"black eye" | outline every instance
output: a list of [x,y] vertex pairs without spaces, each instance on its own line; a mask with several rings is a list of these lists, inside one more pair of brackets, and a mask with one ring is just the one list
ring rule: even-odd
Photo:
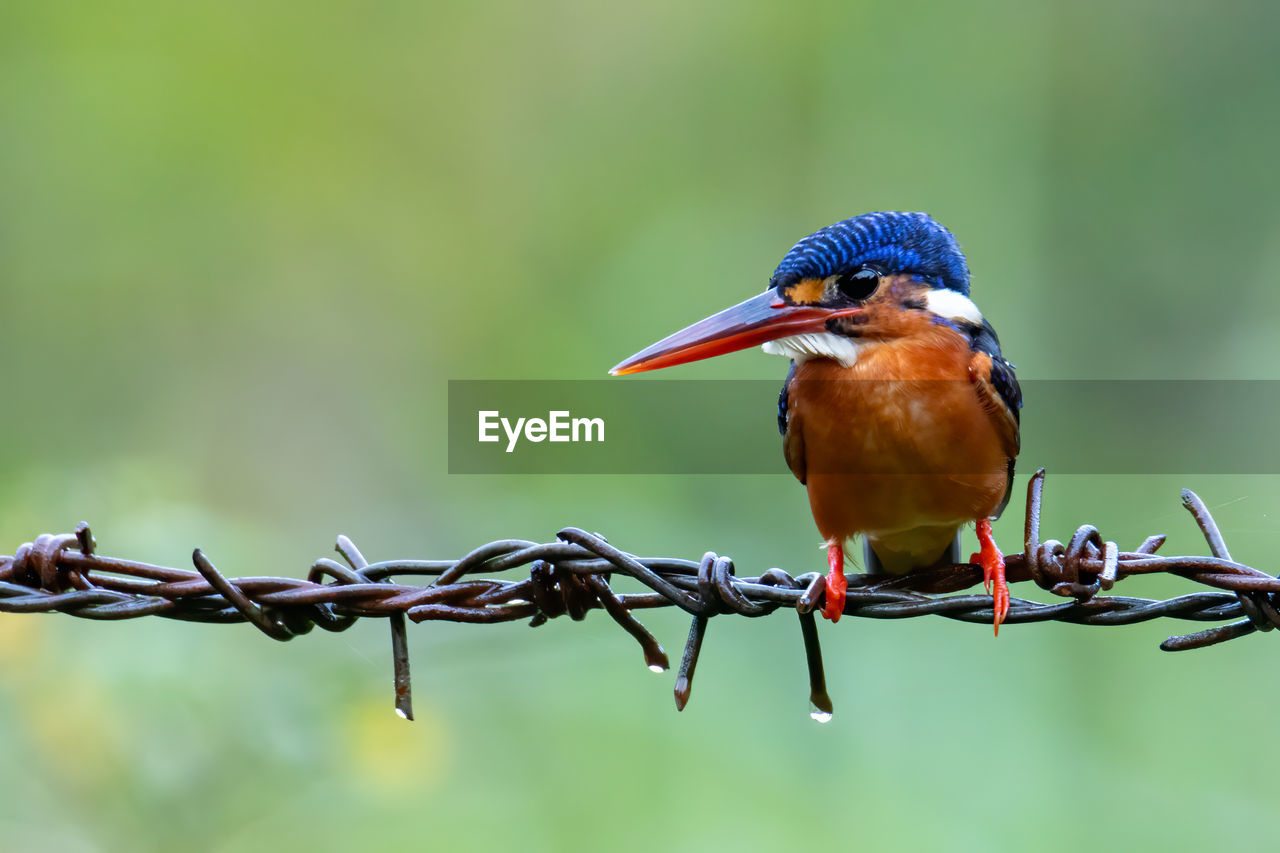
[[881,273],[877,269],[870,267],[864,267],[843,275],[837,280],[837,287],[842,294],[855,301],[863,301],[874,293],[878,286]]

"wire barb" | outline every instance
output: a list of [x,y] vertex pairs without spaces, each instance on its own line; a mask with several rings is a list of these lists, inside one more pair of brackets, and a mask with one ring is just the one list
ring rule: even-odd
[[[484,624],[526,619],[535,627],[563,614],[578,621],[600,608],[639,643],[647,667],[660,673],[670,666],[665,651],[635,616],[639,610],[676,605],[691,615],[692,623],[675,683],[676,708],[685,708],[708,623],[716,615],[766,616],[781,607],[795,610],[799,619],[809,677],[811,716],[825,722],[831,715],[814,612],[825,594],[820,571],[793,575],[774,567],[755,577],[738,576],[732,559],[708,551],[699,561],[639,557],[616,548],[601,535],[570,527],[548,543],[509,539],[486,543],[457,560],[398,560],[369,563],[349,537],[339,536],[335,549],[347,563],[318,558],[305,579],[282,577],[225,577],[200,549],[193,553],[194,571],[98,555],[88,524],[81,522],[72,534],[42,534],[0,561],[0,613],[60,612],[88,619],[113,620],[150,616],[209,623],[249,622],[273,639],[288,640],[317,626],[329,631],[344,631],[361,618],[386,617],[391,626],[396,712],[413,719],[406,622],[446,621]],[[1164,535],[1149,536],[1132,551],[1122,551],[1091,525],[1081,525],[1066,542],[1039,538],[1045,476],[1043,468],[1029,479],[1023,552],[1005,556],[1008,581],[1028,581],[1066,600],[1051,604],[1013,598],[1005,624],[1055,621],[1086,625],[1126,625],[1161,618],[1227,623],[1163,641],[1162,650],[1179,651],[1203,647],[1280,626],[1280,579],[1233,560],[1213,516],[1196,493],[1184,489],[1181,499],[1203,534],[1211,556],[1159,556]],[[992,596],[960,592],[982,581],[980,567],[957,563],[900,576],[850,575],[844,615],[891,619],[934,615],[961,621],[990,624]],[[1209,588],[1163,600],[1101,595],[1131,575],[1171,573]],[[619,593],[612,586],[615,576],[630,578],[644,591]],[[522,570],[528,575],[509,580],[480,576]],[[432,578],[424,585],[408,579]]]

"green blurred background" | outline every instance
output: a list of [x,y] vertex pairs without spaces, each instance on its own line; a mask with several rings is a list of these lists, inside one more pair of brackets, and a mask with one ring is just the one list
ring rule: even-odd
[[[458,555],[493,537],[550,538],[567,523],[602,531],[628,551],[697,558],[707,548],[734,555],[742,571],[822,567],[803,491],[783,469],[774,477],[467,477],[447,475],[444,405],[448,378],[589,378],[674,328],[757,291],[793,240],[834,220],[875,209],[927,209],[960,236],[974,271],[974,293],[1025,378],[1278,378],[1280,6],[1269,2],[682,3],[52,3],[12,0],[0,6],[0,303],[4,326],[0,551],[89,519],[105,553],[182,566],[198,544],[229,574],[301,574],[345,532],[372,558]],[[1174,622],[1111,629],[1012,625],[994,642],[988,628],[939,620],[849,621],[821,628],[837,717],[824,727],[810,721],[800,639],[793,618],[714,620],[688,710],[673,711],[670,675],[650,675],[631,639],[598,613],[582,624],[411,627],[417,723],[392,715],[386,627],[376,622],[278,645],[247,628],[146,621],[98,625],[60,616],[0,617],[0,840],[10,850],[496,849],[757,850],[851,842],[867,848],[1074,850],[1089,843],[1172,849],[1255,845],[1278,794],[1264,730],[1280,700],[1271,636],[1175,656],[1155,649]],[[1150,532],[1170,532],[1169,553],[1202,551],[1177,489],[1194,486],[1215,510],[1237,558],[1268,565],[1280,492],[1273,477],[1051,478],[1044,533],[1064,538],[1085,520],[1129,548]],[[780,360],[754,352],[674,370],[670,377],[781,378]],[[645,618],[675,656],[688,623],[675,612]],[[1131,580],[1122,591],[1160,596],[1190,589],[1185,583]],[[1024,478],[998,538],[1017,549]],[[749,429],[772,429],[768,399]]]

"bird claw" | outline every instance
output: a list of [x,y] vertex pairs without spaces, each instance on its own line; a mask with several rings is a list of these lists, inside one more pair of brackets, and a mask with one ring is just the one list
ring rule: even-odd
[[842,571],[829,574],[825,580],[824,606],[822,612],[823,616],[833,622],[838,622],[842,615],[846,598],[847,580]]
[[1006,578],[1004,558],[994,541],[989,520],[984,519],[977,522],[977,531],[980,547],[980,551],[971,555],[970,562],[982,566],[984,590],[993,597],[994,633],[998,637],[999,628],[1007,616],[1010,606],[1010,593]]
[[825,580],[824,604],[822,611],[823,616],[834,623],[839,621],[843,613],[848,583],[843,571],[844,556],[842,544],[838,542],[828,543],[828,556],[829,572]]

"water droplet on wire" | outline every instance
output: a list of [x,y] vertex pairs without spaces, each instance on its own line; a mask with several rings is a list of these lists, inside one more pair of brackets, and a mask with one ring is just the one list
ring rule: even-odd
[[832,719],[833,715],[831,711],[824,710],[811,703],[810,709],[810,714],[811,718],[820,723],[827,723]]

